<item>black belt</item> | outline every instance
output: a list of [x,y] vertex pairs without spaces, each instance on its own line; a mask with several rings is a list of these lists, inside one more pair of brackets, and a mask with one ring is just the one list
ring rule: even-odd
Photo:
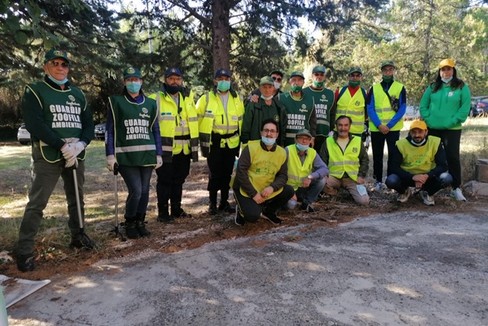
[[183,135],[181,136],[174,136],[174,139],[177,140],[188,140],[190,139],[190,135]]
[[221,134],[215,133],[212,132],[212,139],[214,140],[227,139],[232,137],[238,134],[238,131],[233,132],[235,133],[222,135]]

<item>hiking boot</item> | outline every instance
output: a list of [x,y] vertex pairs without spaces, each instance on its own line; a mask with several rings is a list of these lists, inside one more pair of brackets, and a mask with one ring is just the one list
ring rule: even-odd
[[219,211],[223,211],[227,213],[234,213],[236,212],[236,208],[235,207],[230,205],[227,201],[220,203],[218,209]]
[[405,192],[403,194],[399,194],[397,201],[403,203],[407,202],[412,193],[410,188],[407,188]]
[[181,209],[173,210],[171,216],[174,218],[191,218],[191,214],[186,213],[183,209],[179,208]]
[[139,220],[137,221],[136,222],[136,228],[140,237],[146,237],[150,235],[151,234],[150,231],[147,230],[145,224],[146,226],[147,222],[143,220]]
[[217,205],[212,203],[209,206],[208,211],[209,215],[214,215],[218,214],[218,212]]
[[301,204],[300,209],[301,210],[302,210],[308,213],[312,213],[316,211],[315,210],[312,205],[304,202],[304,203]]
[[457,188],[452,190],[451,192],[451,196],[455,198],[458,201],[466,201],[466,199],[462,192],[462,191],[459,187]]
[[76,235],[72,235],[71,241],[69,245],[70,248],[74,248],[90,250],[95,248],[96,245],[94,241],[92,241],[84,232],[82,233],[77,233]]
[[267,220],[276,225],[280,225],[282,222],[283,221],[279,218],[277,216],[275,213],[267,212],[263,212],[262,214],[261,212],[261,217]]
[[19,271],[24,272],[32,271],[35,269],[35,265],[34,258],[33,254],[28,254],[26,255],[18,255],[16,258],[17,267]]
[[169,224],[170,223],[174,222],[174,217],[169,215],[170,214],[165,214],[163,215],[158,215],[157,220],[158,222],[167,223]]
[[421,190],[420,195],[422,199],[424,204],[428,206],[434,206],[435,204],[435,202],[433,196],[428,195],[428,192],[426,191],[422,191]]
[[140,235],[137,226],[137,222],[134,220],[126,220],[125,224],[125,230],[127,238],[132,239],[136,239],[140,237]]
[[246,222],[244,218],[242,216],[238,210],[236,210],[235,216],[235,220],[234,220],[236,225],[241,226],[243,226]]

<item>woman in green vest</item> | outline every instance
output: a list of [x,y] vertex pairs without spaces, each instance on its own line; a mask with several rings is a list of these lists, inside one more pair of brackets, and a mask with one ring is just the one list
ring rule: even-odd
[[156,101],[145,96],[141,89],[142,83],[142,78],[140,70],[129,66],[124,72],[124,87],[122,95],[110,96],[109,101],[109,110],[107,115],[106,132],[106,143],[107,167],[111,172],[117,167],[128,188],[128,196],[126,201],[125,222],[125,229],[127,237],[133,239],[151,235],[145,226],[145,219],[149,198],[150,181],[153,169],[162,167],[162,150],[158,119],[158,114]]

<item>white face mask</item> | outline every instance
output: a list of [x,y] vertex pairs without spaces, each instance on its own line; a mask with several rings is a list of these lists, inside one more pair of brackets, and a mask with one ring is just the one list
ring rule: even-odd
[[271,100],[273,97],[273,95],[267,97],[261,94],[261,98],[265,100]]
[[452,77],[448,77],[450,78],[441,78],[442,81],[447,84],[448,83],[452,80]]
[[280,89],[281,85],[281,83],[274,81],[274,83],[273,83],[275,88],[278,90]]

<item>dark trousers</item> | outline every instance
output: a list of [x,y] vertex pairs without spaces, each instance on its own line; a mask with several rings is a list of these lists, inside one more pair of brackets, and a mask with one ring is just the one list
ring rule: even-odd
[[128,196],[126,200],[125,219],[130,220],[134,220],[136,217],[141,218],[146,214],[149,198],[150,181],[153,169],[153,167],[137,166],[127,166],[119,165],[119,171],[127,186],[128,190]]
[[[399,139],[400,131],[389,131],[386,135],[379,132],[371,132],[371,142],[373,158],[373,176],[377,182],[382,182],[383,170],[384,144],[386,140],[388,151],[390,154],[394,149],[396,141]],[[390,160],[390,155],[388,155],[387,170],[387,175],[391,175],[390,167],[391,165]]]
[[[434,194],[441,189],[450,185],[452,181],[452,177],[449,173],[445,172],[440,175],[440,177],[429,177],[426,182],[421,189],[428,192],[429,196]],[[390,174],[387,178],[385,182],[388,188],[396,190],[399,194],[404,194],[408,187],[415,187],[415,183],[411,177],[403,178],[395,174]]]
[[168,215],[168,201],[171,201],[171,209],[172,215],[178,216],[181,212],[182,189],[186,178],[189,174],[190,170],[191,155],[187,155],[180,153],[172,157],[172,163],[163,162],[163,164],[160,168],[156,170],[157,176],[157,195],[159,216]]
[[239,147],[231,149],[227,147],[223,148],[220,148],[220,141],[216,146],[212,145],[207,159],[207,163],[209,170],[209,179],[207,189],[209,192],[209,199],[211,204],[216,204],[217,200],[217,194],[219,190],[221,195],[220,202],[222,203],[227,201],[229,196],[230,182],[235,160],[239,153]]
[[[80,229],[76,200],[76,193],[74,185],[74,177],[72,168],[65,168],[65,159],[55,163],[50,163],[44,160],[39,148],[39,143],[34,143],[32,149],[32,157],[33,161],[32,172],[32,185],[29,194],[29,200],[26,206],[20,228],[17,249],[17,255],[28,255],[34,252],[35,238],[39,229],[43,215],[43,211],[47,205],[50,197],[60,177],[63,179],[64,186],[64,190],[66,197],[69,217],[68,224],[72,236],[78,233]],[[83,189],[84,181],[84,161],[78,159],[78,166],[76,170],[77,180],[82,218],[84,218],[84,203],[83,199],[84,195]]]
[[449,173],[451,174],[453,179],[452,186],[453,189],[458,188],[461,184],[462,178],[461,173],[460,152],[460,148],[461,130],[447,130],[429,129],[429,135],[436,136],[440,138],[445,150],[448,166]]
[[257,221],[260,217],[261,213],[267,214],[267,212],[276,214],[277,211],[287,203],[289,199],[293,198],[294,192],[293,188],[289,185],[285,185],[282,192],[276,196],[266,201],[261,204],[257,204],[252,198],[243,196],[238,189],[234,189],[234,194],[237,203],[238,209],[240,213],[246,221],[253,222]]

